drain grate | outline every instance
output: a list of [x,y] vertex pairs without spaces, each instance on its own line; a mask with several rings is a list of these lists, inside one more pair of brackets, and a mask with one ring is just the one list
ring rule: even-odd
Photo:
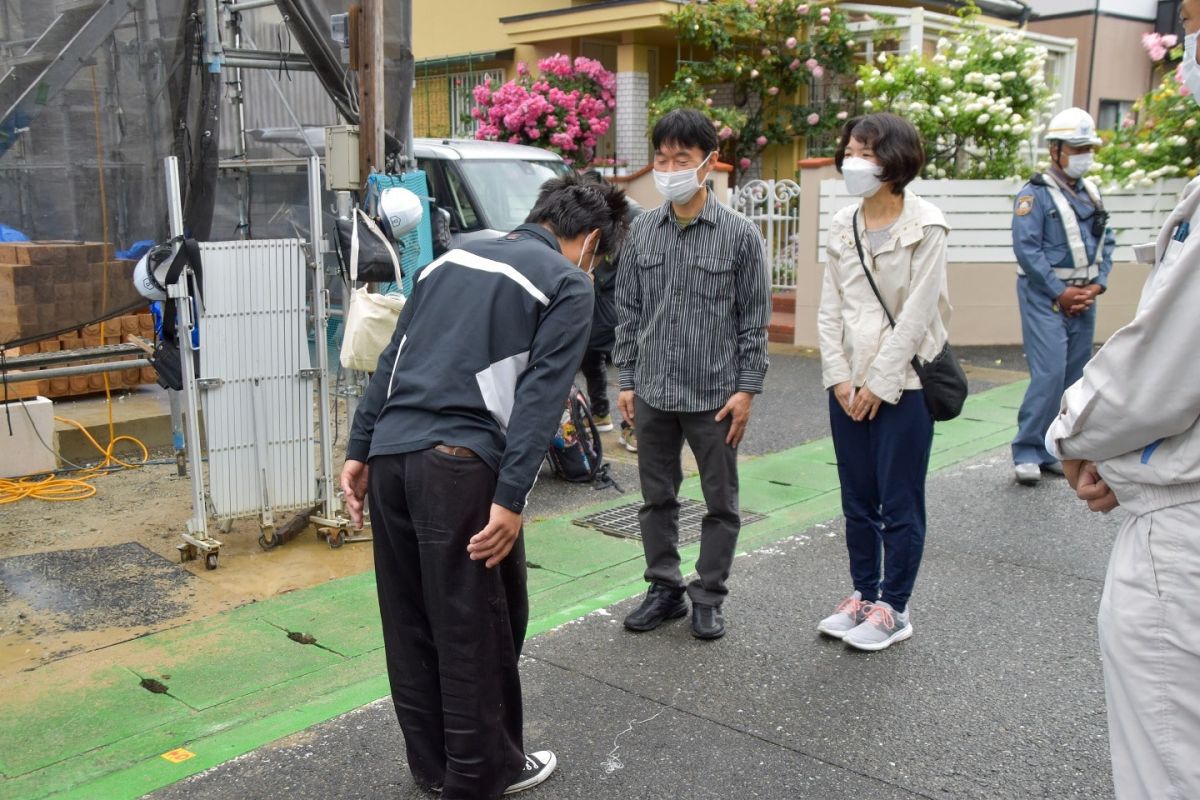
[[[591,528],[612,536],[641,540],[638,513],[641,507],[640,502],[602,511],[574,520],[575,525]],[[683,545],[699,541],[701,536],[701,523],[707,511],[705,503],[680,497],[679,526],[679,544]],[[748,525],[766,519],[766,515],[742,509],[741,514],[742,526]]]

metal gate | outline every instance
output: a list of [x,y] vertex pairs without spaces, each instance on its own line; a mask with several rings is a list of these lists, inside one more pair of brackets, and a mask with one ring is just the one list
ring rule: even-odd
[[801,248],[799,212],[801,187],[794,180],[754,180],[732,190],[730,206],[756,224],[765,239],[767,256],[773,289],[794,289],[796,285],[796,267]]

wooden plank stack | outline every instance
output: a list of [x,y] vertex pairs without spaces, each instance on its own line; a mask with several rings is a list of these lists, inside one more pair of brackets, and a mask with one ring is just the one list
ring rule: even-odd
[[136,302],[141,297],[131,283],[135,262],[114,259],[112,247],[97,243],[44,241],[37,242],[0,243],[0,343],[26,338],[50,331],[79,326]]
[[[153,317],[148,313],[126,315],[105,321],[103,325],[95,324],[52,338],[6,350],[7,357],[124,343],[129,334],[135,335],[152,342],[155,336]],[[105,390],[103,374],[81,375],[44,380],[37,378],[37,369],[21,372],[11,371],[9,375],[10,384],[8,390],[10,399],[40,396],[52,398],[60,398],[101,393]],[[156,371],[150,367],[134,368],[107,373],[110,391],[156,383]],[[128,358],[139,358],[135,355]]]

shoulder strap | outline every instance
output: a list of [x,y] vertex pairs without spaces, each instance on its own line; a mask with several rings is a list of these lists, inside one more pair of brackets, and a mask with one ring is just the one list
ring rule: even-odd
[[884,311],[892,327],[895,328],[895,321],[882,296],[866,264],[857,221],[858,217],[858,211],[856,210],[853,215],[852,224],[857,252],[865,275],[877,299]]
[[[895,329],[895,320],[887,306],[866,264],[857,222],[858,214],[856,209],[853,217],[852,224],[857,252],[865,274],[877,299],[884,311],[892,328]],[[914,355],[910,363],[920,376],[922,367],[919,356],[914,353]]]

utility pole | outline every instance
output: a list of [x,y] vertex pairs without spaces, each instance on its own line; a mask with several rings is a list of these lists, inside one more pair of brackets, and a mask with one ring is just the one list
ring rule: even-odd
[[351,8],[351,31],[357,36],[352,59],[358,79],[360,111],[359,152],[360,175],[364,181],[372,169],[384,171],[384,47],[383,24],[384,0],[360,0],[360,4]]

